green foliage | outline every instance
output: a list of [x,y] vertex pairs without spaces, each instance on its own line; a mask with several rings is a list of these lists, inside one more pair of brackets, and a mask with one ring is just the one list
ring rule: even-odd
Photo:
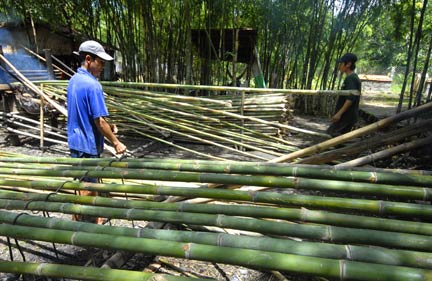
[[[50,24],[54,29],[63,25],[75,33],[77,41],[89,38],[102,41],[120,52],[124,80],[142,80],[153,82],[202,83],[203,72],[211,78],[207,83],[214,84],[223,84],[227,82],[226,69],[233,66],[221,60],[209,62],[199,57],[197,51],[190,42],[189,29],[231,28],[255,28],[258,32],[257,46],[265,79],[272,87],[307,88],[321,88],[330,89],[336,87],[336,58],[348,51],[356,52],[359,56],[358,71],[364,73],[387,74],[392,66],[407,66],[407,52],[410,36],[416,29],[420,17],[419,13],[425,1],[416,1],[413,12],[412,0],[335,0],[187,0],[175,1],[157,0],[149,1],[127,0],[74,0],[56,1],[52,0],[22,1],[2,0],[0,4],[1,21],[19,20],[29,25],[29,19]],[[423,25],[417,69],[421,69],[427,58],[427,44],[432,25],[432,17],[429,6]],[[239,65],[234,70],[239,74],[245,66]],[[411,12],[415,15],[413,28],[410,21]]]

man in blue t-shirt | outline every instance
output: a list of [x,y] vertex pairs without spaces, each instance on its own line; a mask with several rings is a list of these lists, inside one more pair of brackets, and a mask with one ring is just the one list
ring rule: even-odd
[[[103,118],[109,115],[105,103],[102,87],[97,79],[100,75],[104,67],[105,61],[114,60],[110,55],[106,53],[102,45],[95,41],[90,40],[82,43],[79,48],[79,52],[73,52],[80,56],[81,65],[76,74],[70,79],[67,90],[67,103],[68,119],[67,123],[68,139],[68,144],[72,158],[98,158],[103,150],[105,136],[114,146],[116,153],[120,154],[126,152],[126,146],[116,138],[117,127],[113,124],[110,124]],[[95,196],[97,192],[81,191],[79,195],[86,195]],[[83,181],[96,182],[95,178],[84,178]],[[76,215],[74,219],[81,220]]]

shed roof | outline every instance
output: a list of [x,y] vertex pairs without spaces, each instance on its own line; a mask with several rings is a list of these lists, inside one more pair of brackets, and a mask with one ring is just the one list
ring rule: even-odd
[[358,75],[361,81],[385,83],[390,83],[392,82],[392,78],[388,77],[390,76],[382,75],[381,75],[363,74],[360,74]]

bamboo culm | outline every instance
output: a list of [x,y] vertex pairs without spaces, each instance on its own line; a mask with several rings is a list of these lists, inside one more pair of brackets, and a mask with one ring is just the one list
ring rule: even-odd
[[[317,208],[329,210],[346,211],[350,212],[353,211],[382,216],[394,216],[430,218],[432,215],[432,207],[428,205],[424,205],[409,203],[395,202],[376,200],[329,197],[306,195],[287,194],[272,192],[256,192],[237,190],[232,190],[201,188],[192,188],[174,187],[148,184],[132,185],[101,184],[81,183],[69,181],[56,181],[53,188],[53,180],[48,184],[41,188],[56,190],[82,188],[98,191],[107,191],[122,192],[142,194],[150,194],[180,196],[184,197],[193,198],[197,197],[227,200],[232,200],[274,204],[282,206],[298,206],[308,208]],[[37,188],[38,184],[33,181],[28,181],[28,184],[23,185]]]
[[68,177],[79,178],[86,177],[131,179],[192,182],[259,186],[272,188],[290,188],[312,190],[321,190],[373,195],[389,196],[395,198],[400,198],[426,200],[430,200],[432,196],[429,188],[412,187],[364,183],[324,180],[301,178],[295,177],[255,176],[207,173],[185,172],[172,171],[170,170],[126,169],[107,167],[100,168],[96,167],[75,167],[50,167],[43,169],[4,168],[0,168],[0,174],[29,175],[33,176]]
[[0,260],[0,272],[20,274],[29,274],[38,276],[62,278],[68,278],[80,280],[89,280],[98,281],[102,280],[107,281],[116,281],[120,280],[137,281],[142,281],[146,280],[150,281],[155,280],[178,281],[186,281],[211,280],[209,279],[202,279],[183,277],[149,273],[126,270],[110,269],[89,267],[58,264],[20,262]]
[[77,231],[105,234],[172,241],[188,243],[194,243],[217,246],[261,250],[306,256],[311,256],[335,259],[343,259],[366,262],[424,268],[432,268],[432,262],[429,253],[400,250],[396,250],[358,246],[320,243],[310,242],[304,241],[300,242],[288,239],[284,239],[267,237],[254,237],[242,235],[234,235],[223,233],[199,232],[172,230],[149,229],[149,228],[140,229],[92,224],[74,221],[66,221],[62,219],[46,217],[32,216],[27,214],[23,215],[4,211],[0,211],[0,221],[5,223],[62,230]]
[[105,234],[98,234],[41,228],[2,224],[0,224],[0,235],[21,239],[28,239],[81,246],[130,251],[158,255],[231,264],[260,269],[296,272],[316,275],[343,280],[392,280],[397,281],[401,280],[417,281],[432,280],[432,271],[421,269],[367,263],[351,261],[326,259],[320,258],[253,250],[213,246],[191,243],[183,243],[142,238],[123,237]]
[[280,235],[307,239],[327,241],[342,243],[350,243],[371,245],[423,251],[431,251],[432,247],[432,240],[429,236],[391,232],[348,228],[329,226],[292,224],[279,221],[268,221],[249,218],[243,218],[231,216],[195,213],[163,211],[142,210],[136,209],[126,209],[89,206],[65,203],[38,201],[4,200],[0,198],[0,207],[6,209],[31,210],[57,212],[72,214],[87,215],[101,217],[132,220],[145,220],[171,223],[201,225],[206,225],[250,231],[265,234]]
[[251,162],[223,161],[195,160],[173,159],[155,159],[147,158],[133,159],[129,158],[120,160],[113,158],[85,159],[38,157],[32,157],[25,156],[21,157],[1,157],[0,162],[25,163],[58,164],[88,166],[111,167],[137,169],[158,169],[179,171],[236,174],[287,176],[311,178],[335,180],[348,181],[354,181],[376,183],[432,187],[432,176],[428,171],[414,170],[383,170],[377,169],[364,171],[358,168],[342,167],[336,168],[333,166],[294,164]]
[[[256,206],[209,204],[168,203],[126,200],[114,199],[102,197],[76,196],[57,194],[52,194],[20,193],[0,191],[0,198],[5,199],[23,200],[32,201],[32,200],[41,201],[69,203],[107,207],[122,208],[130,208],[150,210],[159,210],[181,212],[203,213],[212,214],[221,214],[235,216],[289,220],[357,228],[361,228],[426,235],[432,235],[432,224],[412,221],[408,221],[343,214],[333,213],[306,209],[280,208],[260,206]],[[85,190],[101,191],[101,189],[95,188],[86,188]],[[45,182],[41,187],[48,186]],[[18,186],[17,183],[12,186]]]

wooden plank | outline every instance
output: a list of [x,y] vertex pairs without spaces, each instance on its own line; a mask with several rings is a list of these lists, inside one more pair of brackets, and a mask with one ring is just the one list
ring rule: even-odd
[[4,91],[11,90],[11,89],[8,84],[0,84],[0,91]]

